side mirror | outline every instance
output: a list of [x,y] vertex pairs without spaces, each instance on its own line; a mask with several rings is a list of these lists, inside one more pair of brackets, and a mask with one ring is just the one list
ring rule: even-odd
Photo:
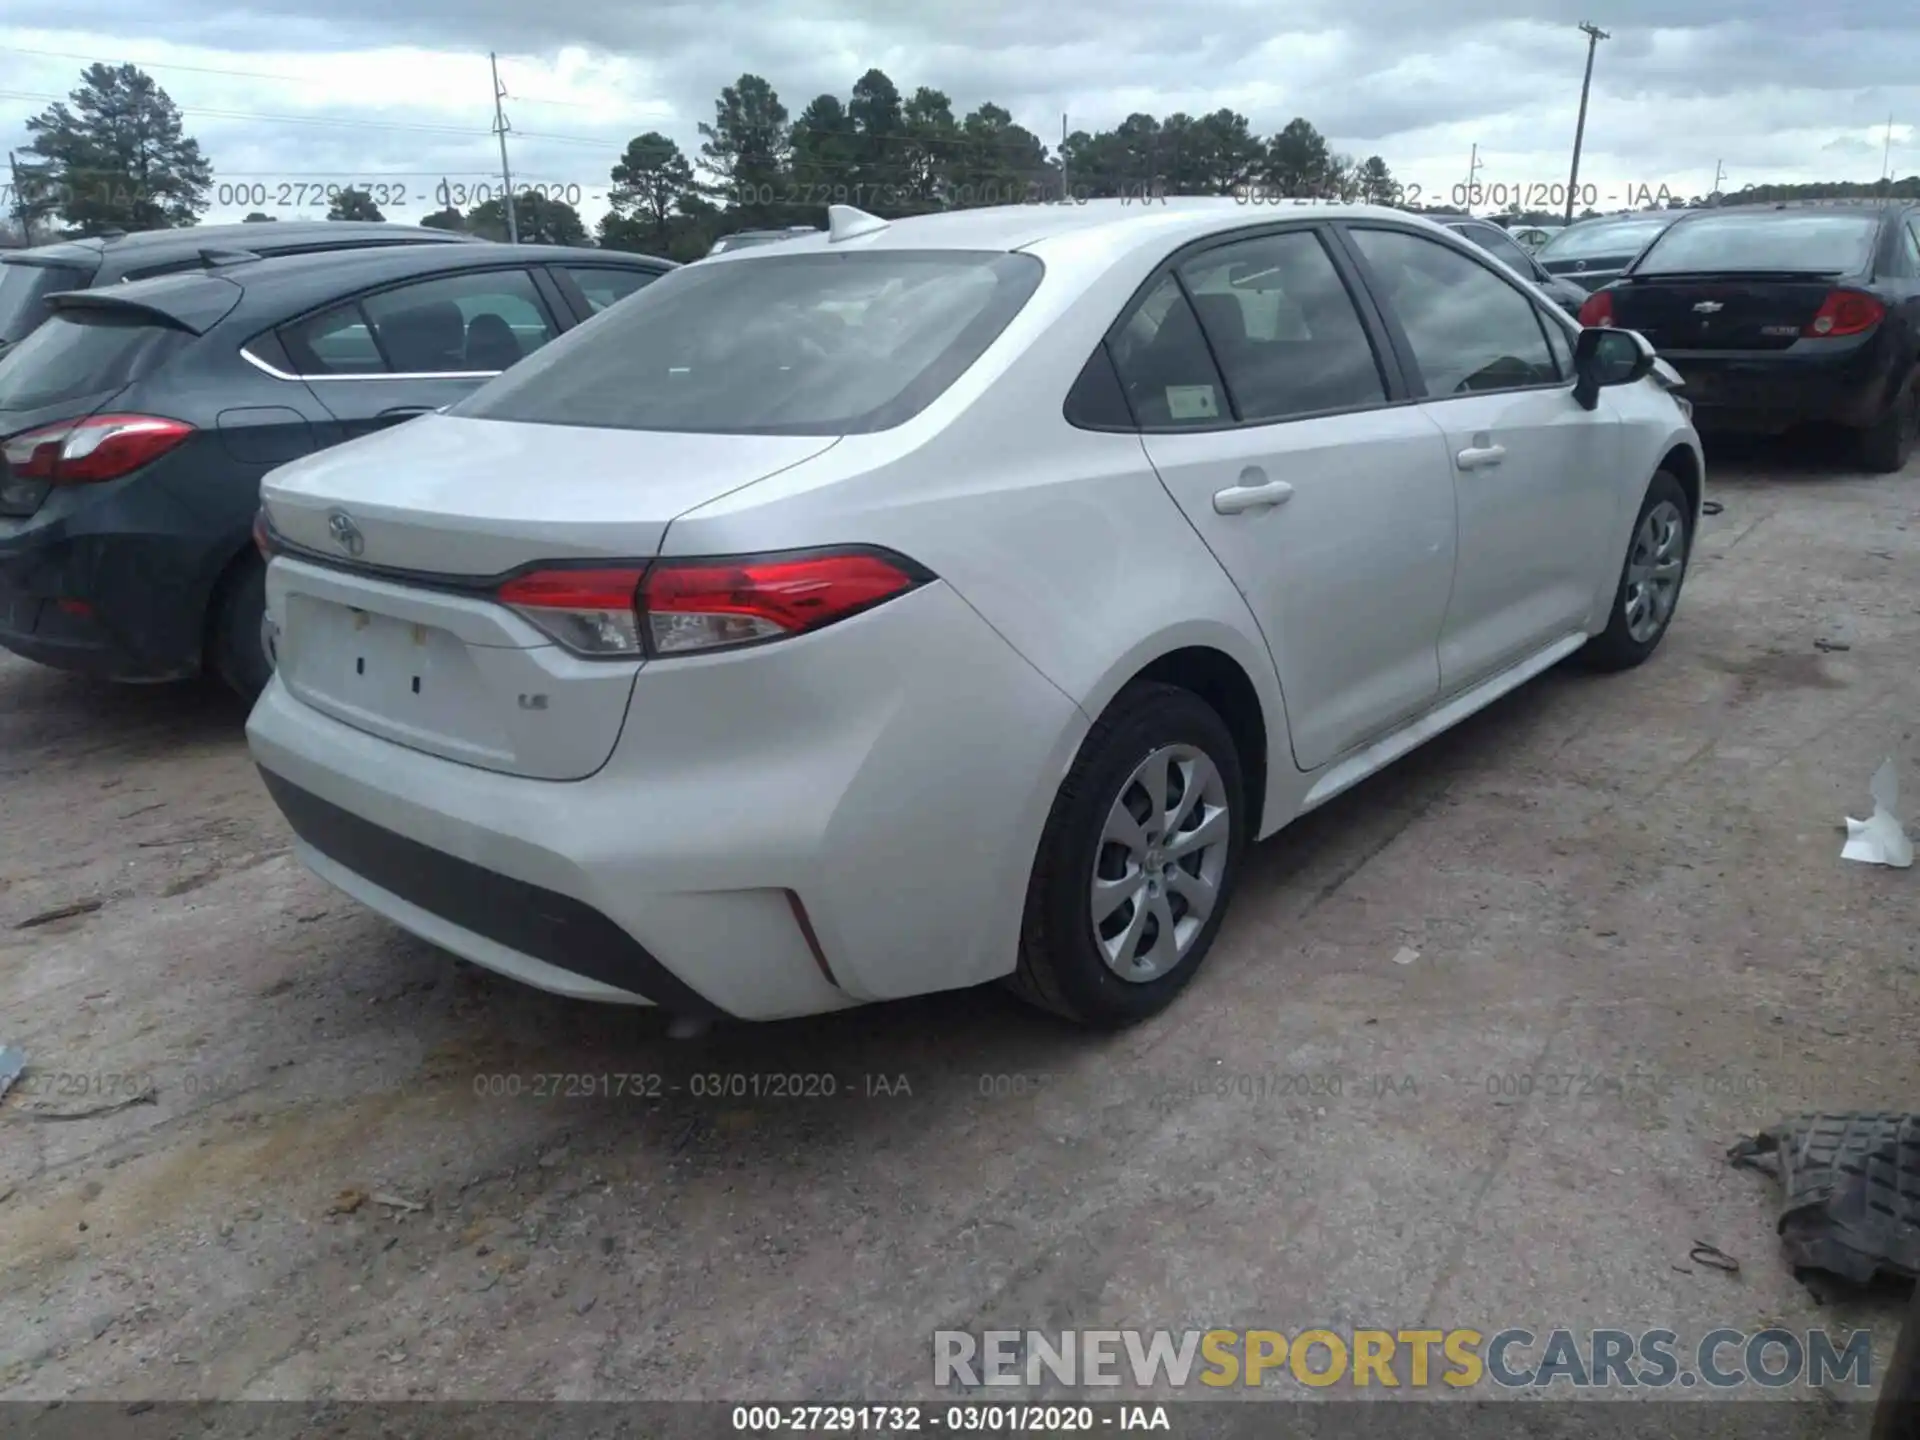
[[1574,346],[1574,399],[1584,408],[1592,410],[1597,407],[1600,388],[1636,383],[1651,372],[1657,357],[1654,347],[1637,332],[1604,326],[1582,329]]

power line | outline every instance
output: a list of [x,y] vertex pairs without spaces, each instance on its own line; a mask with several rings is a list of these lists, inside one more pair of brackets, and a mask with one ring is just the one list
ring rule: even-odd
[[[170,70],[235,78],[257,79],[275,82],[317,86],[332,85],[334,81],[322,77],[300,76],[217,67],[198,66],[174,62],[113,60],[78,53],[0,45],[0,53],[26,55],[116,66],[130,64],[144,70]],[[529,96],[515,96],[517,103],[592,110],[603,108],[582,102]]]

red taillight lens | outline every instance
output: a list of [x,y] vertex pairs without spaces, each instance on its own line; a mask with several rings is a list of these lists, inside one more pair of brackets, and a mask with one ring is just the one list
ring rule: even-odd
[[195,431],[192,425],[162,417],[123,414],[99,416],[47,426],[12,437],[0,449],[15,479],[39,480],[54,484],[94,483],[121,478],[177,446]]
[[568,649],[587,656],[681,655],[782,638],[818,629],[908,591],[929,577],[911,562],[876,551],[862,550],[656,563],[650,568],[550,568],[525,573],[501,585],[496,597]]
[[1613,322],[1613,300],[1611,291],[1602,290],[1594,293],[1583,303],[1578,315],[1579,323],[1584,327],[1610,326]]
[[920,580],[906,564],[870,551],[829,553],[792,558],[776,556],[684,563],[663,561],[648,572],[640,594],[652,652],[661,655],[679,654],[778,638],[820,628],[913,588]]
[[1804,337],[1832,337],[1859,334],[1872,329],[1882,321],[1885,315],[1884,305],[1872,295],[1853,290],[1835,289],[1828,294],[1817,313],[1801,332]]
[[558,568],[525,573],[501,585],[496,597],[567,648],[588,656],[637,656],[641,649],[637,595],[643,571],[638,568]]

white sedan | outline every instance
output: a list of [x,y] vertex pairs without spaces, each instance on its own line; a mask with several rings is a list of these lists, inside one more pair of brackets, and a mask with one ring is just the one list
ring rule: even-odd
[[451,408],[290,464],[268,476],[259,527],[279,669],[248,723],[253,753],[312,870],[401,926],[467,959],[563,995],[765,1020],[1005,979],[1031,1000],[1089,1026],[1121,1026],[1159,1011],[1192,979],[1215,939],[1248,847],[1565,657],[1616,670],[1647,659],[1673,618],[1702,505],[1703,460],[1672,372],[1631,331],[1577,328],[1551,301],[1464,240],[1405,212],[1355,206],[1253,207],[1230,200],[1013,207],[886,221],[836,206],[827,231],[681,268],[563,337]]

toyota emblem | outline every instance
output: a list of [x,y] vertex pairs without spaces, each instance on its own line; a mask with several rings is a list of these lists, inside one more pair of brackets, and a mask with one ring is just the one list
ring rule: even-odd
[[343,511],[336,510],[329,513],[327,518],[328,532],[332,540],[350,556],[359,557],[364,551],[364,536],[350,516]]

